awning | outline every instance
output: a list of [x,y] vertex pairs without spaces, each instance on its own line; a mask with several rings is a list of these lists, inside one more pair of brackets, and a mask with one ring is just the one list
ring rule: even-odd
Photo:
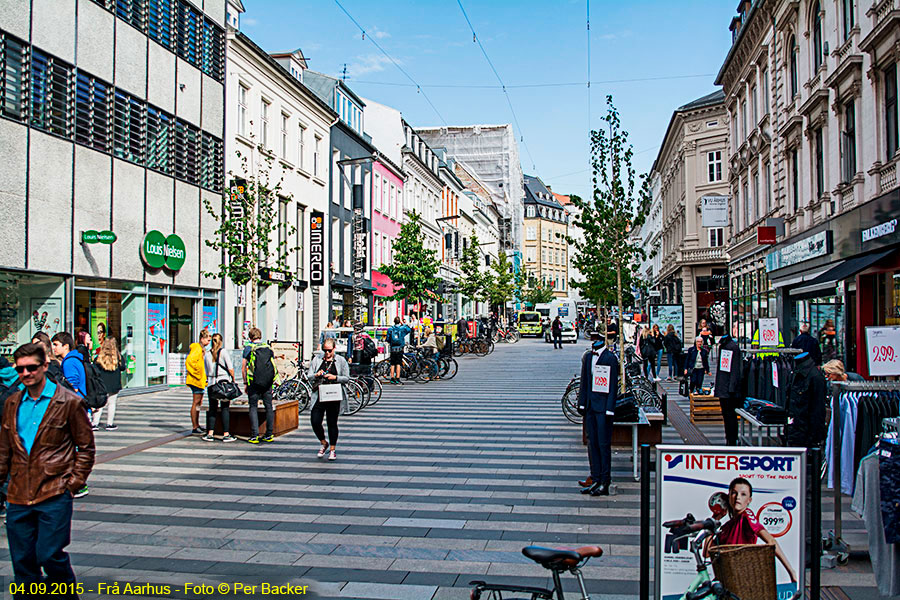
[[837,282],[853,276],[877,262],[892,252],[894,250],[888,250],[867,255],[854,257],[843,261],[811,280],[807,281],[805,285],[790,290],[791,297],[835,288]]

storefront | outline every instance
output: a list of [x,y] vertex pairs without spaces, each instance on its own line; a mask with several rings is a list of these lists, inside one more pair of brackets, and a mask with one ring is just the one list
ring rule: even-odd
[[66,278],[59,276],[2,270],[0,274],[0,355],[9,358],[17,347],[30,341],[37,332],[42,331],[51,337],[57,333],[68,329]]

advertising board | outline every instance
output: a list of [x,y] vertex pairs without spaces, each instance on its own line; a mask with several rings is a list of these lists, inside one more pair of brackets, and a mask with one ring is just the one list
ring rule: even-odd
[[672,324],[678,337],[684,343],[691,343],[691,340],[685,340],[684,333],[684,307],[680,304],[673,304],[669,305],[662,304],[658,305],[650,305],[650,323],[659,325],[661,333],[665,336],[668,325]]

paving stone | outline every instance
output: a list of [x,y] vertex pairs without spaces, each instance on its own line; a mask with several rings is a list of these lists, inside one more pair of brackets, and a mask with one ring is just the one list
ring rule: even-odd
[[377,600],[419,600],[431,598],[437,590],[437,585],[424,586],[420,585],[392,585],[351,582],[341,590],[340,596],[346,598],[356,597]]

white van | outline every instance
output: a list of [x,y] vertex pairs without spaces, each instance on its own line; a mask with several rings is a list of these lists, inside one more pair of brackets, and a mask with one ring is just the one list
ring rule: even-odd
[[546,318],[548,323],[553,321],[558,316],[564,320],[568,320],[574,322],[578,313],[575,301],[565,298],[556,299],[548,303],[537,304],[535,310],[541,313],[542,318]]

